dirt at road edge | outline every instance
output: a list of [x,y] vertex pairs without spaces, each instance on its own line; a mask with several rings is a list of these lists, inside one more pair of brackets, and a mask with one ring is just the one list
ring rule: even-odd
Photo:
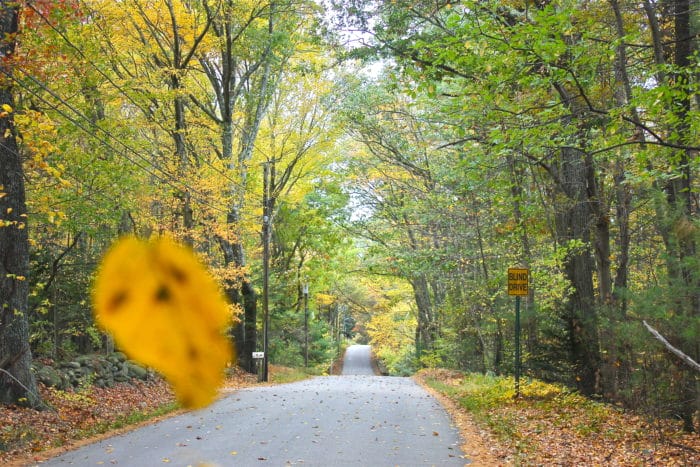
[[495,443],[486,432],[479,429],[465,410],[459,407],[457,403],[448,397],[431,388],[425,383],[424,378],[428,375],[425,373],[418,373],[412,377],[422,387],[436,399],[437,399],[450,416],[454,424],[459,431],[462,441],[461,448],[470,462],[469,466],[482,467],[508,466],[510,463],[498,457],[494,452],[503,450],[495,448]]

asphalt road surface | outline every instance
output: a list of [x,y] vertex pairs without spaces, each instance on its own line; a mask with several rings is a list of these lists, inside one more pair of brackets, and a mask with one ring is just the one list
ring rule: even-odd
[[371,363],[371,347],[368,345],[355,345],[349,347],[344,354],[342,375],[367,375],[372,376],[375,374]]
[[314,466],[462,466],[468,463],[459,447],[459,436],[442,407],[410,378],[374,376],[370,362],[370,346],[351,346],[345,354],[343,375],[315,378],[291,384],[251,388],[238,391],[223,398],[205,409],[186,413],[122,435],[100,441],[44,462],[42,466],[112,466],[286,466],[291,465]]

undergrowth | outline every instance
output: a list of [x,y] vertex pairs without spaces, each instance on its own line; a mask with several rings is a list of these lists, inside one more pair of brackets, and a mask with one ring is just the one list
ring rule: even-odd
[[277,384],[282,384],[294,382],[306,379],[312,376],[319,374],[315,368],[297,368],[285,367],[274,365],[270,374],[270,382]]
[[[448,396],[466,411],[477,425],[487,430],[501,446],[501,457],[517,465],[576,465],[580,462],[590,465],[669,465],[675,462],[681,465],[692,465],[700,459],[700,441],[697,434],[684,434],[676,420],[649,420],[640,415],[623,411],[615,406],[587,398],[565,387],[531,379],[521,380],[519,398],[515,398],[515,383],[512,377],[477,374],[467,374],[445,370],[422,370],[417,377],[436,390]],[[652,426],[661,426],[663,436],[659,436]]]

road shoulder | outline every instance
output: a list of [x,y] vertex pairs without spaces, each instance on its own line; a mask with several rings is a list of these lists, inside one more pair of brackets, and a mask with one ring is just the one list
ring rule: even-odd
[[412,377],[416,382],[437,400],[439,401],[451,418],[454,424],[459,431],[462,443],[460,447],[470,461],[470,466],[481,467],[479,466],[489,467],[510,465],[506,461],[497,457],[496,452],[500,451],[496,442],[489,433],[479,428],[474,422],[467,411],[460,407],[457,402],[445,395],[433,389],[425,382],[425,378],[431,374],[427,370],[416,374]]

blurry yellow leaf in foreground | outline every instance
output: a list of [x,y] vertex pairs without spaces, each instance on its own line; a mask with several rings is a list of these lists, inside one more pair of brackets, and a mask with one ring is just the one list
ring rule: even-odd
[[232,357],[230,343],[223,333],[230,320],[230,311],[216,283],[192,251],[169,238],[162,238],[149,242],[128,237],[118,241],[104,257],[94,287],[95,316],[99,324],[113,335],[119,347],[132,358],[157,370],[168,379],[182,405],[188,408],[200,408],[212,402],[222,381],[225,367]]

